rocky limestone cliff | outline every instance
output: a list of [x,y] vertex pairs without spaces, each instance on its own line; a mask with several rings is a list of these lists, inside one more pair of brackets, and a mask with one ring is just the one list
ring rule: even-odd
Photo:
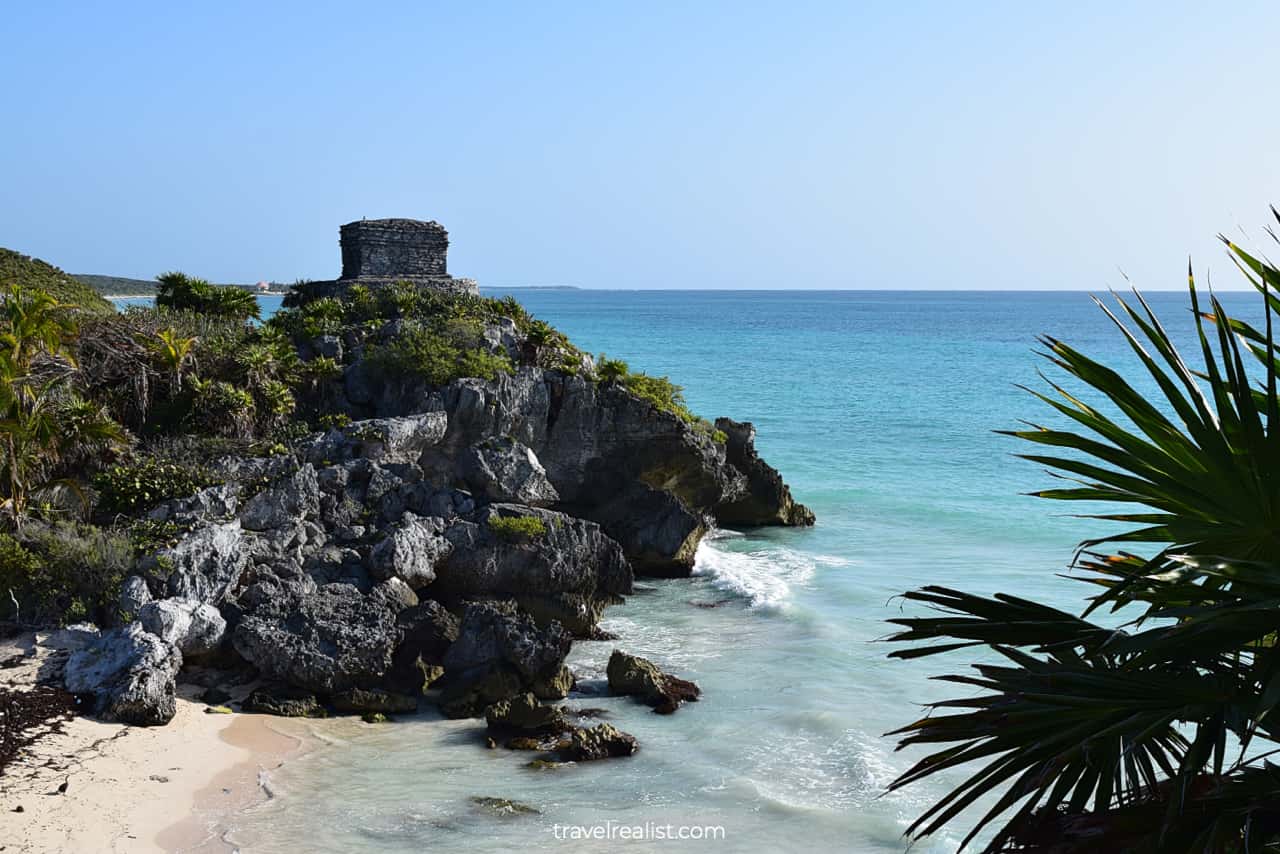
[[403,320],[390,320],[298,342],[304,358],[334,358],[342,370],[315,391],[329,410],[355,419],[343,427],[312,435],[273,457],[223,460],[222,483],[151,509],[150,519],[182,527],[178,541],[139,562],[121,610],[145,616],[124,635],[103,632],[83,656],[111,662],[111,673],[90,686],[92,669],[78,668],[78,688],[100,693],[97,708],[125,719],[154,724],[172,714],[172,679],[184,657],[252,671],[268,681],[253,700],[258,708],[316,710],[326,705],[348,711],[411,708],[428,689],[450,716],[483,716],[489,705],[529,694],[541,700],[564,698],[574,681],[564,664],[573,637],[598,637],[600,614],[631,591],[634,574],[688,575],[699,541],[712,525],[809,525],[814,515],[794,500],[779,474],[755,453],[752,425],[721,419],[715,427],[663,409],[617,382],[599,380],[586,356],[570,367],[553,367],[517,323],[498,321],[483,329],[484,347],[510,360],[513,370],[488,380],[463,377],[438,387],[413,374],[389,374],[372,360],[372,350],[404,333]]

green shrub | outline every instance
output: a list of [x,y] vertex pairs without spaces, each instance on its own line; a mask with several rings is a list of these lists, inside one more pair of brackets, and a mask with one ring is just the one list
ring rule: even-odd
[[111,466],[94,477],[93,484],[98,493],[98,508],[100,512],[110,514],[123,513],[130,514],[147,510],[168,499],[189,496],[203,488],[219,482],[205,470],[164,460],[148,457],[135,462]]
[[321,416],[318,420],[319,426],[323,429],[327,430],[344,428],[350,424],[352,420],[348,414],[344,413],[329,413]]
[[629,363],[619,359],[611,359],[602,354],[598,357],[596,370],[599,381],[604,382],[619,382],[625,380],[630,373]]
[[89,619],[103,624],[115,618],[121,584],[134,564],[134,549],[128,538],[120,533],[86,524],[59,523],[50,525],[32,524],[18,538],[0,534],[0,586],[7,611],[14,610],[9,594],[19,601],[19,616],[24,622],[64,624]]
[[190,413],[191,427],[208,431],[220,436],[239,438],[247,438],[252,435],[255,404],[252,394],[247,390],[223,380],[206,380],[194,379],[191,384],[194,397]]
[[176,545],[189,528],[170,521],[161,521],[145,518],[133,521],[125,531],[125,535],[133,548],[136,555],[148,555],[162,548]]
[[495,515],[489,517],[487,525],[501,539],[511,542],[525,542],[545,536],[547,532],[546,524],[540,519],[532,516],[499,516]]
[[393,339],[374,348],[368,357],[375,368],[385,376],[418,376],[433,385],[442,385],[461,377],[477,377],[490,380],[513,369],[510,359],[503,355],[491,353],[483,347],[483,340],[476,322],[452,319],[429,327],[417,322],[406,324]]
[[654,377],[641,373],[632,373],[622,380],[622,385],[633,394],[662,411],[676,415],[686,422],[694,423],[699,419],[688,409],[684,400],[682,387],[670,381],[668,377]]

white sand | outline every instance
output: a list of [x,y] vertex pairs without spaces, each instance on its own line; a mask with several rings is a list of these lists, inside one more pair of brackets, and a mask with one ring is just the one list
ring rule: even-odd
[[[30,755],[15,760],[0,778],[0,854],[80,854],[230,851],[221,840],[224,817],[265,797],[258,784],[258,771],[273,769],[301,745],[300,740],[276,730],[277,720],[258,715],[205,714],[205,705],[189,699],[199,688],[182,688],[175,718],[166,726],[141,728],[77,718],[67,723],[65,733],[52,735],[36,743]],[[34,677],[34,666],[0,670],[0,683],[20,685]],[[0,644],[0,661],[25,646],[8,640]],[[66,781],[65,794],[56,791]]]

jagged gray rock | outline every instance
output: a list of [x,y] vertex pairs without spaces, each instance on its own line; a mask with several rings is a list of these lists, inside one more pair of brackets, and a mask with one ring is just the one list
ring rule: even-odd
[[226,622],[217,608],[205,603],[183,599],[171,598],[147,603],[138,612],[138,620],[146,630],[178,648],[184,657],[200,656],[216,650],[226,630]]
[[751,422],[739,422],[726,418],[718,418],[715,427],[726,434],[727,460],[746,475],[748,487],[744,494],[732,500],[723,501],[714,508],[714,514],[722,524],[755,526],[766,525],[808,526],[814,524],[815,518],[811,510],[793,499],[790,490],[779,473],[760,457],[754,446],[756,431]]
[[571,645],[570,635],[556,622],[542,629],[512,601],[472,602],[465,607],[456,642],[450,646],[444,658],[444,666],[451,683],[441,698],[441,710],[450,717],[466,717],[478,715],[490,704],[531,690],[535,684],[557,678]]
[[463,612],[458,638],[450,647],[443,660],[447,672],[463,672],[498,663],[510,664],[526,680],[555,676],[569,651],[572,639],[557,622],[542,628],[512,600],[469,603]]
[[309,462],[281,482],[262,491],[248,500],[240,514],[241,525],[247,530],[260,531],[284,528],[306,518],[318,516],[319,510],[319,486],[315,469]]
[[128,577],[122,585],[119,602],[120,611],[127,615],[136,615],[142,607],[154,599],[145,579],[137,574]]
[[176,675],[182,664],[182,654],[172,645],[147,631],[138,623],[103,632],[97,639],[71,654],[64,671],[64,680],[67,690],[79,694],[92,694],[95,698],[94,712],[113,720],[141,726],[166,724],[176,713]]
[[383,538],[369,552],[367,567],[373,577],[381,579],[397,577],[415,589],[424,587],[436,579],[435,567],[453,551],[453,545],[443,534],[446,528],[445,520],[437,517],[422,518],[406,511],[401,521],[387,531]]
[[458,465],[458,471],[473,493],[494,502],[511,502],[535,506],[551,505],[559,500],[559,494],[548,479],[545,470],[532,449],[510,438],[487,438],[471,447],[463,455]]
[[317,465],[326,465],[361,458],[384,464],[405,464],[416,463],[427,448],[439,442],[446,434],[448,419],[444,412],[427,412],[414,415],[356,421],[340,429],[334,429],[301,447],[300,451],[307,460]]
[[[597,524],[553,511],[507,504],[493,504],[477,512],[475,521],[459,520],[446,530],[445,536],[453,546],[452,554],[436,567],[436,580],[432,589],[438,595],[545,595],[561,593],[579,593],[602,597],[630,593],[633,581],[631,569],[620,547]],[[539,519],[546,532],[524,541],[507,540],[492,527],[491,519],[504,516],[521,516]]]
[[400,642],[394,654],[392,669],[388,681],[393,690],[409,695],[419,695],[444,674],[444,656],[458,636],[461,621],[436,600],[427,600],[416,606],[404,609],[396,616],[400,630]]
[[157,572],[168,572],[167,587],[169,596],[217,604],[224,600],[231,589],[235,587],[249,562],[249,554],[245,547],[243,531],[238,520],[209,525],[193,530],[175,545],[157,552]]
[[147,514],[150,519],[157,521],[168,521],[183,525],[187,525],[228,518],[236,515],[239,504],[239,492],[236,484],[227,483],[215,485],[202,489],[191,496],[171,499],[155,507]]
[[337,583],[319,586],[314,593],[299,598],[266,602],[241,619],[232,636],[236,651],[266,676],[327,695],[356,687],[378,684],[390,668],[399,637],[396,615],[402,609],[399,600],[376,589],[367,597],[353,585]]

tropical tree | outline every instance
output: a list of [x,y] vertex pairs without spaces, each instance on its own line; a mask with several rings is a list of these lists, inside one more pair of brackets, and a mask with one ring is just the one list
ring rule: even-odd
[[[931,751],[890,785],[894,790],[963,766],[978,766],[909,827],[909,836],[932,835],[978,803],[985,811],[974,820],[964,845],[986,832],[983,851],[1113,852],[1178,851],[1233,852],[1273,850],[1280,845],[1280,768],[1268,759],[1280,745],[1280,407],[1273,325],[1280,312],[1280,270],[1227,242],[1243,274],[1263,294],[1265,323],[1261,330],[1227,316],[1217,298],[1203,306],[1193,278],[1189,282],[1201,366],[1193,368],[1140,294],[1107,312],[1160,393],[1150,401],[1121,374],[1054,338],[1042,338],[1048,361],[1105,401],[1107,411],[1055,382],[1034,395],[1073,425],[1068,430],[1033,424],[1010,434],[1048,450],[1024,455],[1064,480],[1065,486],[1037,493],[1049,499],[1114,505],[1093,517],[1126,525],[1123,531],[1080,544],[1081,577],[1096,590],[1079,616],[1005,593],[989,598],[935,585],[905,596],[942,614],[894,619],[900,631],[888,640],[909,645],[890,654],[905,659],[982,648],[989,654],[969,672],[937,677],[966,691],[963,695],[932,704],[930,714],[896,731],[902,746],[928,746]],[[1130,616],[1119,628],[1095,619],[1102,608]]]
[[26,374],[37,356],[49,355],[71,362],[70,345],[75,340],[77,329],[71,306],[60,302],[46,292],[11,284],[0,291],[0,347],[18,374]]
[[77,330],[69,308],[42,291],[10,286],[0,293],[0,508],[7,512],[14,524],[20,524],[32,497],[75,485],[73,480],[59,476],[61,467],[124,444],[128,436],[120,425],[108,417],[102,407],[84,400],[72,391],[69,381],[75,364],[70,350]]
[[157,289],[156,304],[161,307],[177,310],[189,310],[222,318],[242,321],[260,317],[260,309],[256,297],[251,292],[239,287],[214,285],[204,279],[188,276],[182,272],[172,271],[157,276]]
[[183,337],[172,328],[158,330],[155,340],[149,344],[159,363],[172,377],[174,393],[181,392],[183,371],[194,359],[195,347],[198,341],[197,337]]

